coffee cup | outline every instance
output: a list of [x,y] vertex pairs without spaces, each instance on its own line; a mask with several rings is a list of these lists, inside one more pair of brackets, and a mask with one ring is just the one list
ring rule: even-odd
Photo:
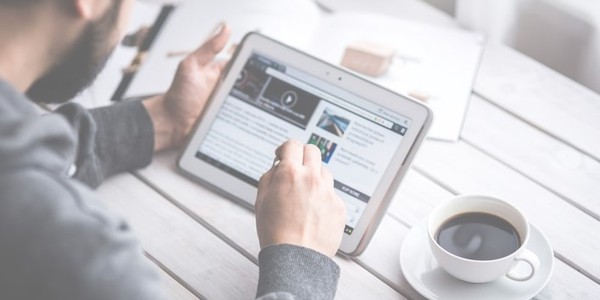
[[[526,281],[532,278],[539,267],[539,259],[534,253],[526,248],[530,235],[530,226],[523,214],[515,207],[500,199],[488,196],[478,195],[460,195],[435,207],[429,216],[427,227],[429,244],[433,255],[437,262],[447,273],[466,282],[477,283],[489,282],[504,277],[517,281]],[[516,266],[522,263],[529,264],[529,272],[525,272]]]

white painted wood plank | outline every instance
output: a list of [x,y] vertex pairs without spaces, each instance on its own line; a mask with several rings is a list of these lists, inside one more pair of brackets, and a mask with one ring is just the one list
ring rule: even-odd
[[600,160],[600,140],[599,136],[600,128],[600,95],[599,95],[541,64],[505,46],[487,45],[474,89],[478,93],[502,107],[544,130],[571,144]]
[[[408,229],[399,223],[390,229],[387,224],[397,222],[386,220],[381,226],[368,249],[363,256],[359,257],[359,262],[380,275],[386,278],[386,281],[410,298],[419,298],[413,289],[406,283],[401,274],[397,260],[401,242]],[[403,184],[403,187],[392,204],[390,212],[409,224],[413,224],[424,218],[429,211],[435,204],[448,198],[451,194],[427,179],[418,173],[411,171]],[[201,209],[207,211],[210,215],[221,216],[219,210],[223,208],[234,211],[249,211],[228,200],[211,197],[212,192],[176,174],[172,176],[160,176],[165,186],[179,186],[178,190],[183,194],[193,195],[192,202],[204,203],[201,207],[188,207],[197,205],[192,203],[184,204],[194,213]],[[557,271],[548,286],[552,293],[543,292],[542,295],[575,295],[579,296],[592,295],[598,295],[600,287],[584,276],[561,262],[557,261],[557,265],[563,264]],[[233,226],[234,233],[228,230],[226,235],[237,243],[251,245],[253,255],[259,251],[255,236],[254,225],[252,221]],[[344,294],[347,285],[358,288],[357,282],[364,283],[361,279],[353,278],[349,280],[344,280],[350,272],[356,272],[347,268],[353,263],[338,258],[337,262],[342,264],[343,273],[338,292],[338,297],[343,299],[357,295],[366,296],[374,296],[369,293],[353,291]],[[150,172],[145,176],[152,176],[153,171],[160,172],[161,167],[155,164],[165,164],[168,168],[173,168],[174,154],[169,153],[158,156],[156,163],[143,173]],[[213,226],[220,228],[219,220],[211,220]],[[221,221],[228,224],[229,216],[222,216]],[[251,233],[240,229],[248,226],[253,228]],[[252,239],[242,238],[249,235]],[[215,201],[206,201],[211,198]],[[189,201],[183,198],[182,202]],[[421,201],[428,198],[430,201]]]
[[409,229],[387,215],[380,225],[376,233],[365,252],[357,258],[360,263],[371,269],[378,274],[383,277],[393,286],[397,289],[402,291],[404,295],[410,299],[426,299],[413,289],[405,278],[402,272],[399,260],[400,250],[405,237],[408,233]]
[[[156,156],[152,165],[146,169],[139,172],[140,176],[201,221],[219,230],[222,234],[245,250],[255,259],[260,251],[256,231],[253,212],[227,199],[184,177],[175,171],[175,152],[168,152]],[[340,299],[396,299],[403,298],[397,292],[351,260],[336,256],[335,260],[340,266],[342,272],[336,297]]]
[[110,180],[103,185],[98,192],[100,199],[112,210],[125,217],[140,239],[143,247],[151,256],[176,274],[199,293],[210,299],[246,299],[254,297],[258,278],[258,268],[254,264],[216,236],[174,206],[168,201],[130,174],[124,174]]
[[387,212],[408,226],[416,224],[425,218],[433,208],[437,204],[449,199],[454,195],[439,185],[426,178],[412,168],[407,173]]
[[584,210],[589,211],[598,219],[600,215],[600,202],[597,197],[600,193],[600,162],[525,123],[504,111],[474,95],[472,99],[463,131],[462,137],[471,144],[518,170],[547,188],[580,205]]
[[553,276],[547,286],[536,297],[536,299],[584,299],[589,300],[596,299],[600,299],[600,286],[588,278],[583,276],[571,267],[559,260],[555,260],[555,267]]
[[580,268],[586,271],[598,281],[600,274],[600,262],[597,258],[597,252],[600,247],[600,240],[597,235],[600,230],[600,222],[564,201],[544,188],[488,156],[462,142],[452,144],[427,140],[415,162],[415,166],[453,190],[462,193],[479,193],[496,195],[506,200],[522,210],[531,222],[537,225],[549,238],[556,252],[565,257]]
[[189,291],[173,278],[162,270],[159,271],[162,277],[168,299],[189,300],[197,300],[199,299]]

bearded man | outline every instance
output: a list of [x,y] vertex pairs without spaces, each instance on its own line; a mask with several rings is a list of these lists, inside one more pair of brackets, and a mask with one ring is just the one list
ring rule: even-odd
[[[62,106],[55,112],[39,116],[34,103],[65,103],[91,83],[123,35],[133,0],[0,0],[0,299],[165,299],[157,270],[145,257],[136,239],[125,222],[107,211],[96,199],[92,189],[100,185],[108,176],[149,165],[154,151],[181,145],[201,112],[226,63],[213,60],[228,42],[230,28],[222,24],[208,40],[180,64],[171,86],[166,93],[143,101],[126,103],[87,111],[79,105],[71,103]],[[262,249],[259,255],[259,282],[256,296],[265,299],[325,299],[334,297],[340,269],[332,260],[341,241],[345,217],[343,201],[333,192],[333,179],[320,161],[320,152],[315,146],[289,141],[277,149],[278,163],[261,178],[256,209],[258,239]]]

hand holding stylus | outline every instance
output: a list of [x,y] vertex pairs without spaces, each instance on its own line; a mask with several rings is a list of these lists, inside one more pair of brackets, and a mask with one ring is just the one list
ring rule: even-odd
[[304,145],[294,140],[286,142],[276,150],[276,159],[272,168],[262,176],[259,183],[257,200],[255,205],[257,230],[261,248],[276,244],[292,244],[312,249],[331,257],[335,255],[340,245],[342,239],[346,215],[345,205],[340,197],[335,194],[332,174],[323,165],[321,159],[321,153],[315,145]]

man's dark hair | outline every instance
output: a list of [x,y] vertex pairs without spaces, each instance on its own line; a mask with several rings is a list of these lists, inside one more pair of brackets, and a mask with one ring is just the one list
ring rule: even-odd
[[31,4],[41,1],[39,0],[0,0],[0,5],[5,5],[16,6],[21,5],[21,6],[29,4]]

